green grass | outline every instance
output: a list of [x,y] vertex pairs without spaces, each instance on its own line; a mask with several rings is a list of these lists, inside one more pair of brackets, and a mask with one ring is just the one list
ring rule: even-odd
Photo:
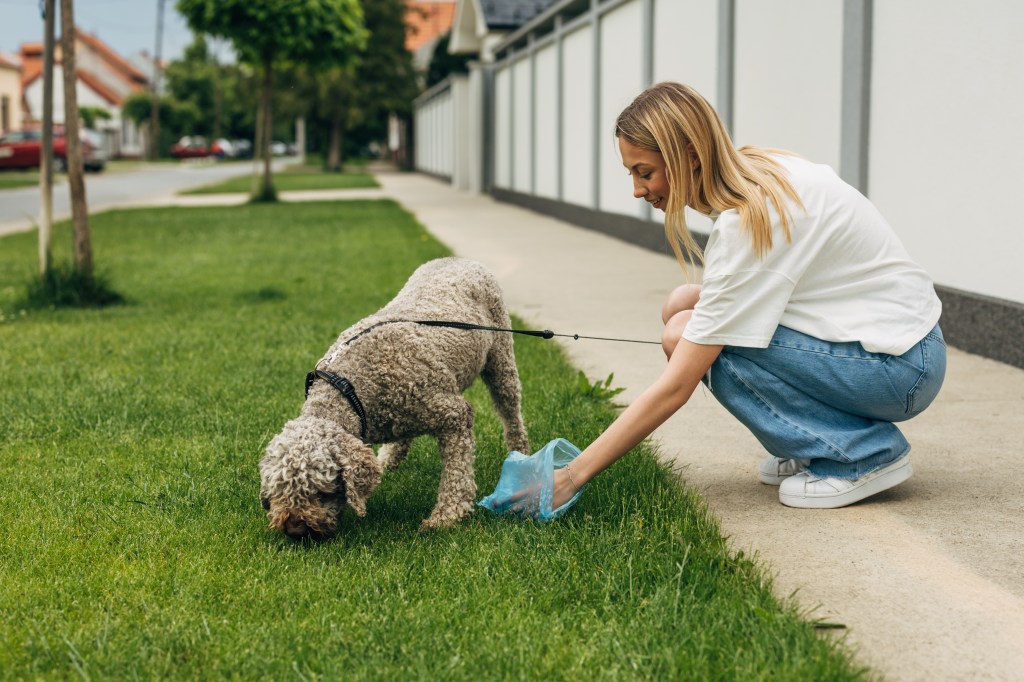
[[[39,174],[38,170],[29,170],[25,171],[4,171],[0,172],[0,190],[27,187],[39,184]],[[61,182],[56,174],[54,180],[55,184]]]
[[[103,309],[22,312],[12,307],[35,263],[35,234],[19,234],[0,239],[0,508],[0,679],[426,679],[465,680],[543,679],[850,680],[866,677],[842,647],[791,606],[775,600],[767,574],[750,557],[731,552],[701,500],[641,446],[591,483],[578,504],[561,520],[545,525],[477,513],[455,528],[427,534],[417,528],[434,504],[439,471],[435,443],[420,438],[404,465],[384,478],[363,518],[347,517],[340,535],[329,541],[296,543],[268,530],[258,502],[258,461],[267,442],[301,407],[304,375],[343,328],[385,304],[419,263],[447,252],[406,213],[390,201],[252,205],[234,208],[113,211],[92,217],[93,253],[127,303]],[[577,374],[552,341],[516,339],[526,422],[536,447],[557,436],[585,445],[614,417],[611,405],[580,389]],[[476,408],[478,498],[493,490],[506,449],[485,389],[478,382],[468,393]],[[67,226],[59,225],[55,245],[71,244]]]
[[[380,187],[373,176],[368,173],[360,171],[336,173],[326,173],[313,166],[306,165],[292,168],[273,174],[273,182],[276,192],[306,190],[329,190]],[[184,191],[180,194],[250,193],[253,188],[253,176],[249,174],[230,179],[223,182]]]

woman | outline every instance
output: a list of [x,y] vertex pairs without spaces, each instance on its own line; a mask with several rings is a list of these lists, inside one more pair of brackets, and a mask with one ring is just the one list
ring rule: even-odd
[[[779,486],[779,502],[792,507],[837,509],[902,483],[912,475],[908,443],[893,422],[909,419],[927,407],[939,391],[945,372],[945,345],[937,323],[942,309],[929,276],[911,260],[895,234],[872,204],[830,169],[784,151],[751,147],[735,149],[718,115],[702,96],[687,86],[666,81],[644,91],[619,115],[615,131],[623,162],[633,180],[634,194],[665,212],[666,233],[684,270],[687,256],[704,264],[702,285],[683,285],[670,295],[663,309],[663,347],[669,361],[662,375],[569,465],[555,472],[554,509],[570,499],[579,488],[645,438],[686,403],[701,380],[733,415],[749,428],[771,455],[759,466],[760,481]],[[715,221],[703,255],[687,228],[684,210],[687,206]]]

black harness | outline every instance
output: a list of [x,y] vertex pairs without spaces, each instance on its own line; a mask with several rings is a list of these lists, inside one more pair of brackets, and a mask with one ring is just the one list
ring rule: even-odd
[[366,434],[366,418],[364,409],[355,391],[354,387],[348,379],[323,370],[316,369],[306,374],[305,387],[305,395],[308,399],[309,390],[317,377],[326,381],[344,396],[360,419],[360,437],[365,440]]

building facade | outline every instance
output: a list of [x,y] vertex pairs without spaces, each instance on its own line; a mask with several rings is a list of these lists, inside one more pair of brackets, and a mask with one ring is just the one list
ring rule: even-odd
[[[106,151],[113,157],[140,157],[144,154],[145,142],[143,133],[134,122],[123,117],[121,112],[125,99],[133,93],[146,90],[149,86],[149,77],[119,55],[97,37],[76,28],[75,57],[78,106],[95,108],[106,112],[108,118],[96,120],[95,127],[103,136]],[[39,43],[25,43],[21,47],[23,102],[23,125],[30,127],[41,124],[43,93],[43,45]],[[54,81],[53,114],[55,123],[62,124],[64,120],[63,75],[59,40],[54,53]]]

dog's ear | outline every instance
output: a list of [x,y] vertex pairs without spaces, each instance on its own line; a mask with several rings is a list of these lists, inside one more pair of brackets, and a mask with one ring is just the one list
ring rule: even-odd
[[337,453],[337,460],[345,486],[346,501],[358,516],[365,516],[367,500],[381,480],[381,467],[372,449],[354,436],[343,431],[340,435],[341,440]]

